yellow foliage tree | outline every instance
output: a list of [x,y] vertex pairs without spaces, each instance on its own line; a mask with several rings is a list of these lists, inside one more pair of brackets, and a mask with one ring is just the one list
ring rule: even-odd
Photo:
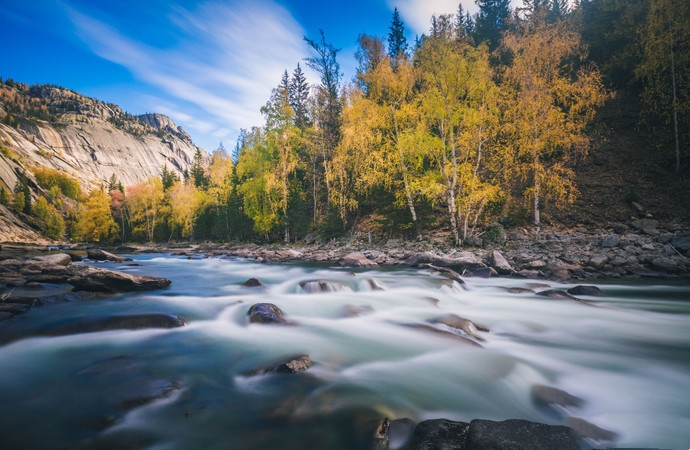
[[164,194],[162,182],[159,177],[152,177],[143,183],[131,186],[127,188],[127,194],[125,205],[131,225],[132,233],[142,235],[150,241],[154,241],[154,233],[156,226],[161,220],[164,213]]
[[72,239],[97,243],[111,241],[119,233],[119,228],[112,216],[110,207],[111,201],[110,197],[104,190],[96,189],[90,193],[85,202],[79,204],[77,208],[77,220],[73,232]]

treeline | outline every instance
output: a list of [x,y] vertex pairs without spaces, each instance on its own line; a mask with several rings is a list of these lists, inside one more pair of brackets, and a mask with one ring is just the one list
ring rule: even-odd
[[430,32],[408,44],[402,20],[395,10],[387,37],[359,35],[356,79],[344,82],[337,58],[338,52],[322,33],[315,39],[305,38],[313,53],[304,63],[319,75],[320,83],[310,87],[299,62],[290,74],[287,69],[262,110],[266,123],[243,132],[230,156],[222,147],[214,152],[211,164],[204,167],[200,153],[182,180],[164,167],[162,176],[125,189],[113,181],[81,200],[66,228],[73,238],[96,241],[119,240],[168,241],[172,239],[294,241],[312,233],[328,237],[360,229],[375,233],[420,238],[433,230],[444,229],[457,246],[483,231],[488,223],[499,221],[506,225],[532,224],[538,231],[552,209],[569,206],[577,195],[574,164],[589,153],[592,125],[599,107],[614,96],[633,106],[636,126],[649,129],[677,172],[687,171],[690,101],[690,6],[683,0],[581,0],[571,7],[563,0],[524,0],[522,7],[511,12],[509,0],[476,0],[481,10],[473,17],[459,8],[457,14],[432,17]]

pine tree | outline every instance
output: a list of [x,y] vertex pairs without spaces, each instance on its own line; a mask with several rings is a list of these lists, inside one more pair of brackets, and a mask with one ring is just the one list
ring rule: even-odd
[[289,95],[290,105],[294,112],[294,125],[303,130],[307,128],[311,125],[309,116],[308,107],[310,88],[308,83],[299,63],[293,73],[289,87]]
[[487,41],[491,51],[499,45],[501,33],[505,29],[506,21],[510,14],[510,0],[475,0],[476,4],[479,6],[480,10],[476,17],[475,29],[476,42],[479,43]]
[[391,66],[395,69],[398,65],[401,58],[408,58],[408,45],[407,40],[404,34],[405,30],[397,8],[395,7],[391,24],[389,28],[388,43],[388,53],[391,62]]

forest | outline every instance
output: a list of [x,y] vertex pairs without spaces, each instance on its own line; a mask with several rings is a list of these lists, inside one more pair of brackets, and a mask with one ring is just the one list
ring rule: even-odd
[[[571,205],[579,195],[575,179],[577,162],[587,157],[597,136],[598,115],[603,107],[635,119],[622,125],[646,132],[679,178],[687,174],[690,136],[690,4],[685,0],[576,0],[523,0],[523,6],[512,11],[509,0],[476,0],[480,12],[471,16],[460,5],[456,14],[431,17],[429,32],[409,43],[398,10],[394,11],[387,36],[358,35],[357,70],[354,80],[344,80],[338,60],[339,50],[329,43],[326,32],[305,39],[313,55],[286,71],[261,110],[265,123],[243,131],[233,149],[214,150],[209,164],[200,152],[182,179],[163,166],[162,175],[133,186],[124,186],[114,177],[103,187],[87,194],[79,192],[78,183],[48,169],[36,169],[36,180],[51,194],[32,203],[25,182],[12,193],[0,190],[0,202],[33,219],[50,237],[92,242],[137,241],[221,241],[296,242],[311,234],[328,238],[358,231],[420,240],[433,231],[446,232],[452,245],[460,246],[493,223],[539,229],[552,223],[551,212]],[[303,65],[318,73],[319,84],[309,85]]]

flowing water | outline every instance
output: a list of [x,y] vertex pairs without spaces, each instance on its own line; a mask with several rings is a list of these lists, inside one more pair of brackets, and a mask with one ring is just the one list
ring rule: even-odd
[[[102,263],[107,267],[138,274],[165,276],[174,282],[166,290],[36,307],[0,330],[5,342],[0,348],[0,448],[299,449],[364,449],[372,426],[380,417],[421,419],[440,418],[467,421],[478,418],[496,420],[515,418],[559,425],[572,415],[618,435],[615,441],[590,445],[690,449],[690,285],[599,284],[606,297],[578,297],[588,302],[545,298],[532,292],[548,288],[530,281],[504,278],[468,279],[465,286],[426,270],[360,270],[279,264],[274,265],[220,258],[194,259],[164,255],[135,255],[136,265]],[[153,312],[180,315],[188,321],[185,327],[169,329],[118,330],[47,337],[47,330],[88,318]],[[479,347],[427,328],[433,320],[450,312],[490,328]],[[552,386],[584,400],[580,406],[555,410],[536,406],[530,394],[534,385]],[[280,307],[295,325],[285,326],[246,323],[250,305],[268,301]],[[310,355],[314,365],[303,374],[250,374],[293,355]],[[311,280],[328,280],[341,288],[334,292],[306,293],[299,283]],[[253,289],[240,285],[252,276],[265,284]],[[548,283],[553,288],[566,289],[572,286]],[[441,324],[435,330],[454,331]]]

